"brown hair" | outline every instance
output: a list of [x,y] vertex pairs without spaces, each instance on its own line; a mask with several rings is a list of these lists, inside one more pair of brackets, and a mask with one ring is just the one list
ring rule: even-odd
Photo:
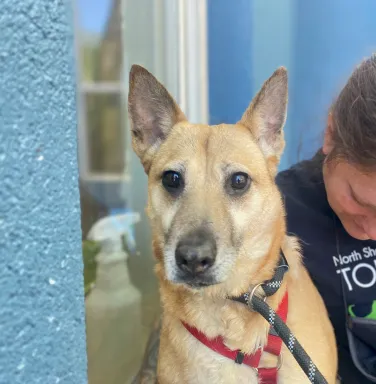
[[333,124],[332,137],[334,148],[329,155],[328,160],[341,158],[365,169],[376,169],[376,55],[365,60],[355,69],[337,98],[334,102],[331,108],[332,118]]

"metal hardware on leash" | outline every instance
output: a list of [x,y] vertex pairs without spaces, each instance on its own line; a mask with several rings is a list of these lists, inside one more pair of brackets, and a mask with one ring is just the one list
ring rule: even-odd
[[250,310],[254,311],[252,301],[253,301],[253,297],[256,296],[263,300],[266,303],[267,296],[264,294],[263,298],[261,295],[256,295],[256,290],[263,285],[260,283],[254,286],[248,295],[247,303]]

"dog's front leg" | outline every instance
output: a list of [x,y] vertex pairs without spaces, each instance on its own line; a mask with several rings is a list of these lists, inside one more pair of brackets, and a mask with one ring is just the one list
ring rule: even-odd
[[[227,329],[230,330],[224,340],[226,345],[230,349],[235,350],[239,349],[246,353],[255,353],[259,347],[266,344],[269,328],[269,324],[259,314],[252,314],[245,312],[240,315],[239,313],[234,314],[230,312],[224,319]],[[248,317],[252,315],[252,319]]]

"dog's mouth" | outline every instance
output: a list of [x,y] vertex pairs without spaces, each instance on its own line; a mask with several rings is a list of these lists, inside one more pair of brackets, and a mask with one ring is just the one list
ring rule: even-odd
[[195,276],[179,275],[174,281],[174,283],[184,285],[192,289],[201,289],[215,285],[219,284],[219,282],[214,278],[210,276]]
[[209,287],[213,285],[219,284],[220,283],[211,278],[207,279],[201,279],[195,278],[191,279],[183,278],[184,279],[179,279],[175,281],[175,283],[180,284],[182,284],[192,289],[201,289]]

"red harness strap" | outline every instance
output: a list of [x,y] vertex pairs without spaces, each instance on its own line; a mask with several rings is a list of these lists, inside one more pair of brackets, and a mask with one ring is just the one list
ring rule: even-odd
[[[197,339],[203,344],[214,351],[234,361],[239,364],[245,364],[257,370],[259,379],[262,384],[277,384],[277,377],[278,367],[268,368],[259,367],[262,352],[267,352],[280,358],[282,343],[282,339],[278,336],[269,332],[267,343],[263,350],[259,349],[255,354],[244,354],[239,350],[231,350],[226,347],[221,336],[217,336],[215,339],[210,339],[204,334],[196,328],[191,326],[184,322],[182,322],[186,329]],[[288,310],[288,293],[286,292],[277,310],[277,313],[285,323],[286,322]]]

